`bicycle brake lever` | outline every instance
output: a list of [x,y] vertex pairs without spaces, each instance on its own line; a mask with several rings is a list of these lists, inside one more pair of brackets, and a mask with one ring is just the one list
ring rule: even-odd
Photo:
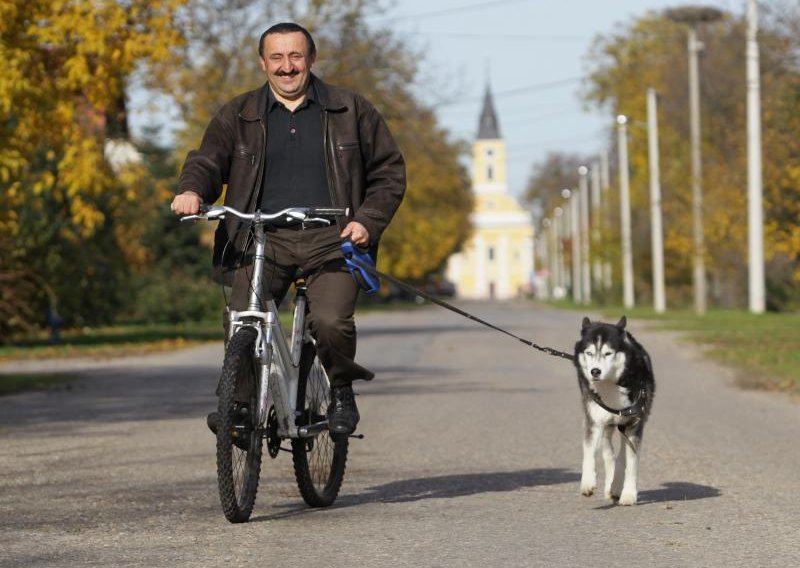
[[211,206],[204,210],[204,218],[210,220],[219,219],[223,219],[225,216],[226,211],[225,211],[224,207],[218,206]]
[[329,225],[331,224],[331,221],[328,219],[318,217],[314,217],[312,218],[305,218],[303,222],[305,223],[312,222],[317,222]]

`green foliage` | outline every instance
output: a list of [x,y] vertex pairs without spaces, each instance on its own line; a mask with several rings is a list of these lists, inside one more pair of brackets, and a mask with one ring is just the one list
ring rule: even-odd
[[[200,321],[220,318],[224,307],[223,298],[219,288],[211,281],[210,261],[211,255],[210,240],[214,226],[199,224],[181,223],[167,205],[177,185],[177,167],[170,150],[158,146],[151,138],[143,142],[140,147],[151,181],[131,214],[131,222],[138,218],[138,242],[147,257],[142,267],[133,271],[125,287],[127,300],[119,314],[120,321],[147,323],[176,323],[184,321]],[[154,139],[158,132],[150,132]]]

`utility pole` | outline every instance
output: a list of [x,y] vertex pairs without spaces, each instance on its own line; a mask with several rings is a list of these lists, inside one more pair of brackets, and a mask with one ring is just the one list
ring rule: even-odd
[[[608,149],[604,147],[601,153],[600,158],[601,196],[601,209],[602,225],[607,228],[611,225],[609,216],[610,212],[609,202],[610,180],[610,171]],[[603,288],[607,291],[611,290],[613,283],[613,272],[611,263],[607,254],[604,254],[603,263]]]
[[580,272],[581,268],[581,259],[579,212],[578,198],[577,193],[565,188],[562,192],[562,197],[569,200],[569,219],[571,239],[572,273],[571,281],[572,287],[572,295],[574,303],[581,303],[582,299],[581,291],[582,281]]
[[694,6],[666,10],[666,15],[674,21],[688,24],[687,45],[689,65],[690,146],[691,150],[692,194],[693,271],[694,301],[696,314],[705,314],[707,297],[706,286],[705,251],[703,219],[703,203],[700,116],[700,104],[698,54],[704,47],[697,39],[697,28],[699,24],[711,22],[722,18],[722,12],[715,8]]
[[553,249],[552,244],[553,240],[552,238],[553,224],[549,218],[542,219],[542,228],[539,239],[539,251],[542,269],[547,271],[547,278],[545,284],[545,295],[548,300],[553,297],[553,291],[555,287],[554,260],[552,253]]
[[696,27],[690,27],[688,33],[689,71],[690,98],[689,102],[690,112],[690,133],[692,184],[692,221],[694,249],[693,264],[694,295],[695,313],[700,314],[706,314],[706,280],[703,208],[702,173],[700,121],[698,54],[701,48],[697,40]]
[[602,224],[601,206],[600,165],[597,161],[592,164],[591,171],[591,240],[592,246],[591,250],[592,254],[593,287],[600,290],[602,286],[602,266],[599,253],[600,231]]
[[650,180],[651,230],[652,264],[653,294],[654,308],[657,313],[662,313],[666,310],[664,273],[663,235],[662,220],[660,174],[658,134],[657,105],[657,94],[654,88],[648,88],[647,95],[648,138]]
[[587,177],[588,175],[588,169],[585,165],[578,168],[579,178],[580,227],[581,239],[581,252],[582,266],[581,270],[582,282],[582,292],[581,297],[584,304],[591,303],[591,285],[590,262],[589,223],[589,201]]
[[621,231],[622,247],[623,298],[624,308],[634,308],[633,268],[631,233],[631,221],[627,139],[627,117],[623,115],[617,116],[620,192]]
[[746,52],[747,64],[746,68],[747,82],[747,126],[748,180],[748,242],[749,282],[748,291],[750,312],[758,314],[763,313],[765,309],[765,283],[763,237],[762,145],[761,134],[759,60],[759,48],[757,39],[758,27],[758,8],[756,0],[747,0],[747,39]]
[[564,268],[563,245],[562,234],[563,230],[562,225],[563,208],[559,207],[555,207],[553,214],[553,229],[552,233],[553,241],[553,256],[555,263],[555,268],[554,270],[555,276],[554,299],[560,299],[564,297]]

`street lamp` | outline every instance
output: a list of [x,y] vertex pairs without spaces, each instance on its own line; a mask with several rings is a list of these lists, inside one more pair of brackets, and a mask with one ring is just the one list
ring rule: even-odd
[[582,294],[581,297],[584,304],[591,303],[590,249],[589,236],[589,208],[588,175],[589,171],[587,167],[582,165],[578,168],[579,180],[580,227],[581,241],[580,243],[582,264],[581,271]]
[[569,221],[571,241],[572,270],[571,275],[572,294],[573,300],[576,304],[582,302],[581,286],[582,288],[581,269],[580,226],[579,215],[579,195],[569,189],[563,189],[561,193],[563,198],[569,201]]
[[665,11],[665,15],[671,20],[688,25],[687,46],[689,61],[690,143],[691,147],[692,182],[692,207],[694,251],[693,262],[694,300],[696,313],[704,314],[706,310],[706,274],[704,258],[705,252],[702,210],[703,206],[701,150],[700,146],[700,109],[699,86],[698,53],[704,47],[697,39],[697,28],[700,24],[713,22],[722,18],[723,13],[716,8],[700,6],[686,6]]
[[633,264],[632,255],[631,226],[630,190],[629,181],[629,170],[627,140],[627,117],[623,115],[618,115],[617,122],[620,193],[620,213],[622,249],[623,299],[624,308],[634,308]]
[[552,234],[554,241],[553,257],[555,258],[555,286],[553,295],[555,299],[560,299],[564,297],[565,282],[564,273],[565,275],[563,248],[562,230],[562,222],[561,218],[564,210],[560,207],[556,207],[553,212],[553,229]]

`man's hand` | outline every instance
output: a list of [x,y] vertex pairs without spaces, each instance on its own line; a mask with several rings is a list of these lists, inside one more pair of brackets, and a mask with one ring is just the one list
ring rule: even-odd
[[186,191],[177,195],[176,195],[171,204],[171,210],[177,215],[183,216],[186,215],[194,215],[199,213],[202,202],[200,195],[193,191]]
[[340,235],[342,239],[348,238],[356,245],[362,247],[366,247],[370,244],[369,233],[367,229],[360,223],[352,220],[344,229]]

